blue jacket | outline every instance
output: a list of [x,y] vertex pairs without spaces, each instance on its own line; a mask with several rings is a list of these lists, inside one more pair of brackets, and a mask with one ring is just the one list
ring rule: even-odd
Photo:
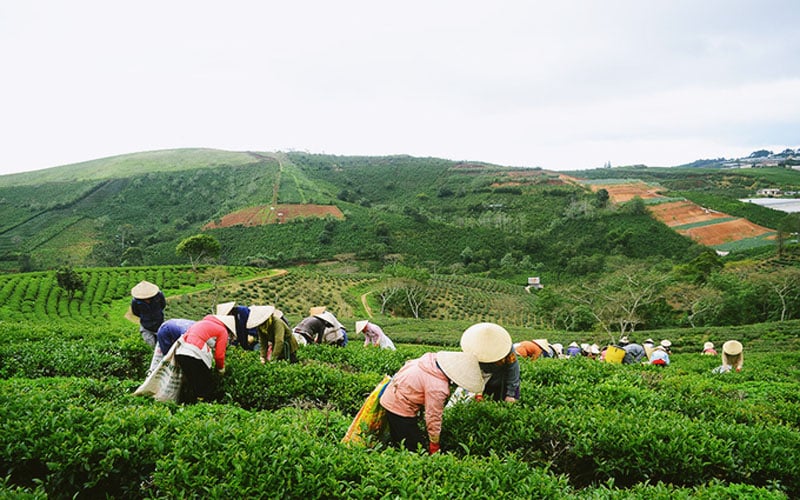
[[485,386],[484,395],[490,395],[497,400],[503,400],[507,395],[519,400],[520,394],[520,368],[518,360],[512,349],[512,353],[501,361],[496,363],[479,363],[481,371],[491,375]]
[[176,340],[182,336],[195,321],[187,319],[171,319],[162,323],[157,332],[157,341],[162,353],[166,355]]
[[248,336],[253,336],[254,338],[258,338],[258,329],[254,328],[248,329],[246,326],[250,313],[250,308],[246,306],[238,306],[238,305],[233,308],[229,314],[233,316],[235,320],[236,330],[236,339],[235,343],[244,349],[251,350],[255,347],[249,343]]
[[160,290],[155,296],[148,299],[139,299],[133,298],[131,302],[131,310],[133,314],[139,318],[141,327],[153,332],[156,332],[164,320],[164,314],[163,312],[166,307],[166,298]]
[[622,347],[626,351],[622,362],[624,364],[630,364],[639,363],[647,355],[644,349],[640,344],[632,343]]

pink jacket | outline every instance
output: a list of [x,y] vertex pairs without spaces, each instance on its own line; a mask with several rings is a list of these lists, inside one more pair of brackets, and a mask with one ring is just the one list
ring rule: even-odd
[[445,404],[450,394],[449,380],[442,370],[436,365],[436,353],[426,353],[420,358],[408,361],[393,377],[380,399],[380,404],[387,410],[397,415],[407,417],[415,417],[424,407],[427,432],[432,439],[437,442],[441,431],[442,415]]
[[225,355],[228,339],[228,331],[226,326],[220,321],[212,315],[207,315],[201,320],[193,324],[186,332],[183,336],[182,340],[199,348],[203,349],[211,338],[216,338],[216,343],[214,355],[215,364],[217,369],[224,369]]

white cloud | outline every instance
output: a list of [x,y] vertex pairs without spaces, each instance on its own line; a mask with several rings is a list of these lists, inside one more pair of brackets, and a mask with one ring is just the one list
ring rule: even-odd
[[588,168],[605,162],[668,165],[706,157],[729,156],[794,139],[800,127],[799,10],[792,0],[669,1],[641,2],[632,0],[543,2],[411,1],[393,4],[348,0],[337,2],[305,1],[276,3],[236,0],[224,3],[201,1],[114,3],[87,0],[65,3],[51,0],[39,2],[8,2],[0,8],[0,56],[6,77],[0,80],[0,173],[51,166],[147,149],[193,146],[259,150],[296,149],[345,154],[409,154],[553,168]]

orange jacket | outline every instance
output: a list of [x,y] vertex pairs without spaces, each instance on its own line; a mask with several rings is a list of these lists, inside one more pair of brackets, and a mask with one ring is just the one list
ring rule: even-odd
[[535,343],[531,341],[521,341],[515,348],[515,352],[520,356],[529,358],[535,361],[542,353],[542,349]]

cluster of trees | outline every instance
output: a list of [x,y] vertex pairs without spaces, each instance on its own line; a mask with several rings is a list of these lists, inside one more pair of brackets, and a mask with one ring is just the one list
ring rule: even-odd
[[545,326],[575,331],[604,331],[613,337],[625,335],[638,329],[655,329],[673,327],[740,325],[800,318],[800,267],[777,265],[766,269],[762,266],[745,265],[725,267],[713,252],[705,252],[686,265],[673,266],[667,262],[646,262],[622,265],[612,272],[578,283],[561,286],[549,286],[537,292],[536,308],[538,317]]

